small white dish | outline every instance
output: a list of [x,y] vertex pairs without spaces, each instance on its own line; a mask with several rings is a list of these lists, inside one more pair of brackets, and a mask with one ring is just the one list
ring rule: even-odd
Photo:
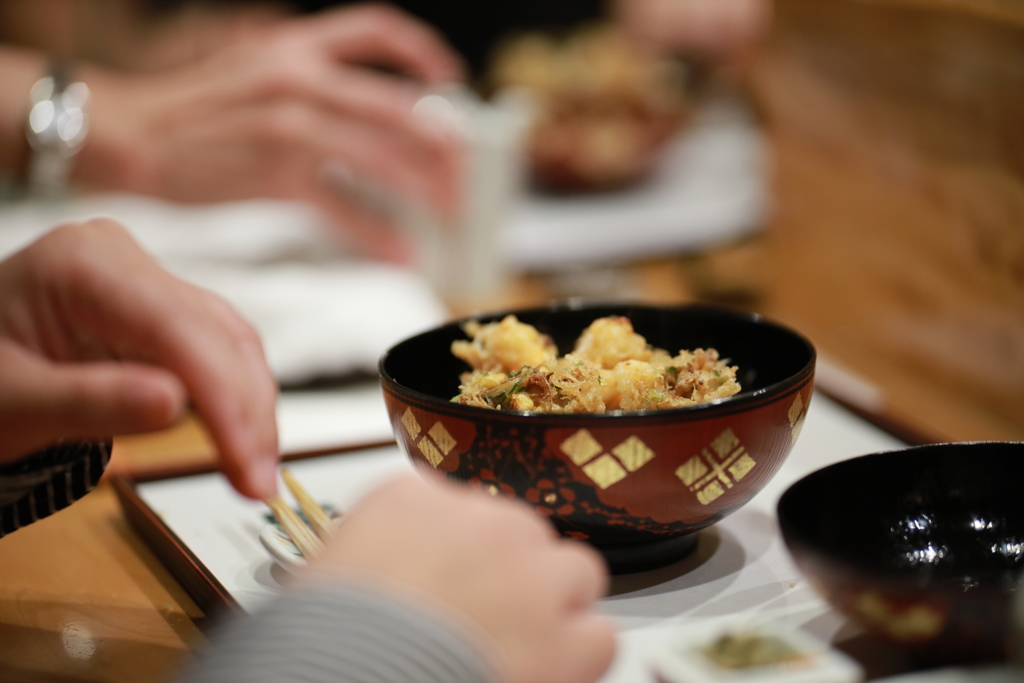
[[[710,627],[681,629],[654,658],[655,669],[665,683],[855,683],[865,679],[861,666],[847,656],[801,630],[778,623],[754,625],[739,621]],[[792,656],[780,662],[726,667],[709,654],[713,645],[721,638],[730,634],[770,641],[773,647],[787,650]]]
[[[258,537],[261,543],[274,560],[282,567],[291,572],[306,565],[306,561],[292,540],[276,521],[271,521],[264,525],[258,532]],[[327,510],[336,526],[341,524],[344,518],[340,513]]]
[[292,571],[305,565],[306,561],[288,535],[275,521],[263,526],[258,533],[258,537],[261,543],[275,561],[285,569]]

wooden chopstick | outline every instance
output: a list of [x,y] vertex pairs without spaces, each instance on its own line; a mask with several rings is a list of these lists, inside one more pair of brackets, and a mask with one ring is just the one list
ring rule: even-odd
[[304,558],[309,560],[315,557],[323,548],[323,543],[301,519],[293,509],[278,496],[265,500],[278,522],[290,537]]
[[284,481],[299,505],[310,525],[320,540],[325,541],[332,535],[336,527],[327,513],[295,478],[288,469],[282,467],[281,474]]

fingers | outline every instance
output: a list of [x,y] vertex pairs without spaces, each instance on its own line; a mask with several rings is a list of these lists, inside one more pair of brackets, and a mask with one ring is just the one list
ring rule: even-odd
[[[173,277],[137,246],[124,230],[112,221],[100,220],[83,225],[69,225],[52,232],[11,260],[30,274],[24,278],[27,297],[35,297],[36,308],[46,308],[46,313],[33,312],[34,316],[58,321],[47,330],[35,329],[35,335],[64,334],[63,341],[40,343],[40,347],[88,348],[92,354],[156,366],[172,374],[184,387],[217,446],[226,476],[244,496],[267,497],[277,488],[274,473],[277,460],[276,385],[263,357],[262,347],[254,331],[227,304],[213,294]],[[118,427],[118,418],[134,425],[131,400],[106,404],[111,427]],[[57,385],[59,389],[70,390],[67,385]],[[98,417],[84,413],[92,421]]]
[[315,204],[331,218],[333,222],[344,229],[344,236],[353,249],[365,255],[398,264],[410,264],[415,257],[414,249],[410,241],[389,222],[380,215],[361,207],[357,201],[347,197],[338,190],[325,185],[321,185],[311,188],[306,197]]
[[380,4],[338,10],[310,17],[303,21],[338,61],[371,63],[401,69],[428,83],[441,83],[462,80],[465,70],[461,60],[434,29],[391,7]]
[[[431,30],[396,11],[379,6],[342,9],[285,22],[257,38],[233,43],[203,62],[146,80],[131,80],[105,89],[107,105],[124,104],[133,115],[130,120],[107,113],[124,126],[102,137],[109,145],[92,146],[83,164],[94,171],[116,166],[99,152],[109,147],[123,150],[132,160],[133,172],[120,174],[124,186],[180,201],[218,201],[262,196],[315,201],[335,216],[360,214],[351,197],[337,196],[331,201],[322,195],[318,171],[325,161],[338,159],[360,178],[398,196],[405,202],[453,217],[461,205],[461,144],[413,114],[414,105],[423,94],[423,83],[451,79],[458,71],[455,58]],[[356,61],[385,57],[407,66],[423,78],[415,82],[362,67]],[[370,245],[395,242],[387,235],[378,240],[370,237],[374,219],[353,220],[357,239]]]
[[142,364],[106,362],[84,364],[54,363],[8,340],[0,340],[0,430],[5,436],[0,442],[0,461],[10,460],[65,438],[87,438],[144,432],[171,426],[181,418],[186,409],[186,389],[171,372]]
[[[191,172],[182,178],[182,191],[170,193],[178,198],[215,200],[224,196],[268,196],[313,201],[349,231],[362,251],[398,261],[409,256],[392,231],[396,211],[382,212],[341,182],[326,183],[322,171],[325,165],[341,165],[361,184],[377,189],[379,194],[406,208],[427,209],[442,216],[454,216],[462,205],[463,149],[453,138],[443,136],[412,117],[412,98],[398,108],[391,96],[366,96],[379,87],[388,89],[387,78],[356,73],[352,69],[344,73],[333,70],[309,85],[293,84],[290,92],[266,96],[221,118],[222,132],[207,125],[195,128],[166,153],[173,166],[184,166],[189,150],[202,145],[214,158],[190,164]],[[236,148],[240,153],[217,157],[214,152],[224,145]],[[351,81],[369,80],[368,87],[354,87]],[[195,188],[196,178],[208,179]],[[234,167],[244,162],[244,171]]]
[[594,602],[605,593],[607,579],[603,562],[593,550],[578,542],[558,539],[548,523],[521,502],[493,497],[458,485],[407,477],[383,485],[350,509],[345,521],[317,561],[311,563],[299,581],[322,580],[341,575],[352,580],[356,570],[360,580],[373,580],[398,597],[406,597],[454,619],[448,622],[465,628],[481,646],[482,653],[508,683],[590,683],[608,667],[615,650],[615,632],[610,622],[593,612]]
[[[335,112],[319,107],[293,102],[272,105],[266,110],[253,111],[238,123],[251,129],[253,138],[266,144],[269,158],[293,158],[294,163],[284,165],[291,177],[275,178],[275,169],[267,168],[273,186],[304,188],[317,183],[317,176],[306,177],[328,161],[338,161],[359,178],[419,206],[428,207],[445,215],[452,215],[460,202],[461,151],[455,143],[430,133],[429,145],[416,135],[382,126],[375,122],[337,116]],[[295,171],[308,163],[307,172]]]
[[220,300],[207,295],[205,299],[170,325],[160,321],[142,335],[157,349],[162,362],[174,369],[188,388],[193,403],[218,448],[222,471],[235,488],[245,496],[263,500],[275,493],[278,452],[275,409],[277,386],[267,367],[261,344],[254,331]]
[[253,171],[265,176],[265,193],[313,202],[343,228],[353,246],[361,252],[395,262],[406,263],[414,256],[408,240],[396,228],[396,222],[406,212],[427,208],[442,215],[452,215],[460,202],[461,161],[451,146],[442,158],[376,126],[339,118],[319,109],[293,103],[280,105],[269,116],[258,108],[236,119],[236,130],[262,141],[266,152],[252,166]]
[[570,611],[581,611],[587,609],[596,601],[606,595],[609,581],[606,564],[599,554],[589,546],[573,540],[557,539],[552,559],[553,566],[560,567],[565,584],[561,590],[565,597],[564,608]]
[[453,135],[445,135],[413,115],[413,106],[422,94],[395,83],[385,77],[352,68],[322,74],[315,89],[308,96],[323,109],[311,111],[310,118],[315,119],[315,125],[305,127],[308,137],[307,144],[322,149],[339,148],[336,153],[367,171],[370,177],[388,182],[402,181],[397,188],[423,205],[430,206],[446,215],[454,214],[461,202],[462,146]]
[[765,0],[618,0],[614,6],[620,24],[635,38],[652,47],[669,50],[685,50],[701,52],[714,56],[725,56],[738,53],[750,47],[766,34],[770,23],[771,5]]
[[580,615],[566,626],[559,644],[550,648],[558,652],[559,661],[554,662],[541,674],[549,680],[561,683],[590,683],[599,679],[612,663],[617,647],[615,626],[610,619],[590,612]]

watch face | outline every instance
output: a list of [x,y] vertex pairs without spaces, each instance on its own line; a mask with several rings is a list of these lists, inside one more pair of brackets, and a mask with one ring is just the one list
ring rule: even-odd
[[61,70],[55,70],[53,74],[45,77],[36,82],[31,90],[31,107],[26,124],[26,137],[32,151],[26,171],[26,182],[30,194],[48,196],[61,194],[67,186],[73,158],[81,148],[88,132],[89,122],[88,109],[90,94],[88,87],[82,82],[68,83]]
[[71,156],[76,153],[84,141],[88,130],[88,106],[90,95],[88,87],[82,82],[71,83],[64,88],[59,88],[54,76],[48,76],[36,82],[31,91],[32,105],[28,117],[26,133],[30,144],[34,150],[45,148],[60,150],[65,156]]

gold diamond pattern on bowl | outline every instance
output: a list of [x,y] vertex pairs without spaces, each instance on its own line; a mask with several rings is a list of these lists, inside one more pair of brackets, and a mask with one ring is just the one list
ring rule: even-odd
[[802,429],[804,421],[802,418],[793,425],[791,433],[791,444],[795,444],[796,441]]
[[711,447],[720,458],[724,458],[736,448],[739,444],[739,440],[731,429],[727,428],[712,441]]
[[802,395],[798,393],[794,401],[791,405],[788,412],[788,418],[791,425],[793,427],[803,413],[804,404],[803,403]]
[[422,429],[411,410],[411,408],[407,408],[401,419],[401,422],[412,439],[415,440],[421,431]]
[[600,457],[587,464],[582,467],[583,470],[600,488],[605,489],[626,477],[627,473],[615,458],[608,454],[605,454]]
[[794,401],[791,405],[788,412],[788,416],[791,427],[791,444],[795,444],[803,425],[805,415],[804,404],[801,394],[798,393]]
[[613,448],[610,453],[606,453],[597,457],[604,449],[589,431],[582,429],[574,433],[560,444],[560,449],[602,489],[606,488],[626,477],[629,472],[635,472],[656,456],[655,452],[636,436],[631,436]]
[[570,457],[577,466],[581,466],[591,460],[602,451],[602,447],[590,433],[587,429],[581,429],[563,441],[560,447],[563,452]]
[[418,444],[418,448],[430,464],[436,469],[444,458],[444,456],[429,439],[423,437]]
[[873,591],[867,591],[859,596],[853,603],[853,608],[863,617],[873,622],[898,640],[915,640],[933,637],[943,630],[946,622],[946,616],[934,607],[925,603],[918,603],[907,606],[903,605],[897,606],[893,605],[883,596]]
[[718,481],[712,481],[712,482],[697,492],[696,496],[699,502],[703,505],[707,505],[725,493]]
[[695,493],[698,501],[703,505],[707,505],[722,495],[756,466],[756,461],[746,452],[739,439],[730,428],[726,428],[709,445],[676,469],[675,474],[690,491]]
[[675,471],[676,476],[687,486],[690,486],[708,472],[708,469],[699,456],[694,456],[687,461]]
[[744,453],[729,467],[729,472],[732,476],[734,480],[739,481],[751,470],[755,467],[756,463],[748,454]]
[[428,433],[429,436],[444,455],[447,455],[457,444],[455,439],[443,425],[439,420],[431,428]]
[[635,436],[630,436],[628,439],[612,449],[611,453],[618,457],[624,467],[630,472],[634,472],[655,457],[655,453],[641,440]]

